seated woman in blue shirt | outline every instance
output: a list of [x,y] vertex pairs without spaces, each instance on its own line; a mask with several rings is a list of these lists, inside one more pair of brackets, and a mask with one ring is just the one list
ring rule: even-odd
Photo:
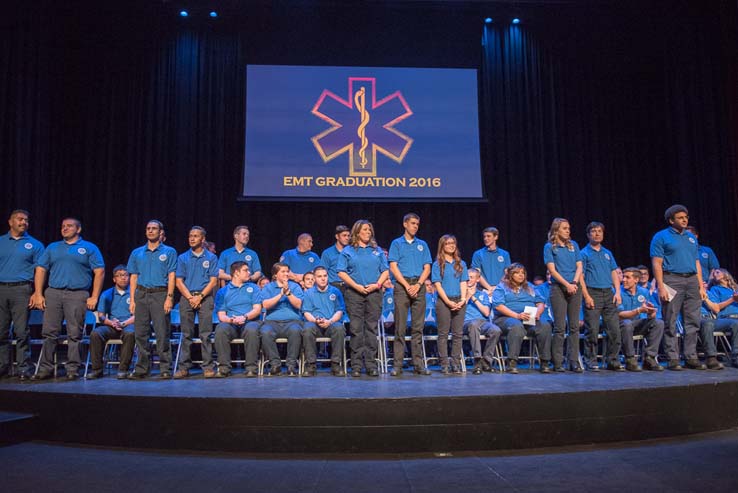
[[731,343],[732,347],[731,362],[734,367],[738,367],[738,284],[730,273],[726,269],[718,268],[711,271],[708,283],[708,297],[704,303],[717,317],[717,319],[703,319],[701,325],[701,335],[707,357],[706,364],[709,369],[721,369],[722,365],[716,360],[717,352],[713,332],[718,331],[732,335]]

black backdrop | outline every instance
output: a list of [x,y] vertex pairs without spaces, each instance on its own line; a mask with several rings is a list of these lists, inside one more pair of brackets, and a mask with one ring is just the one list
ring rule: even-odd
[[[331,244],[333,225],[369,217],[383,246],[401,233],[401,216],[415,210],[422,216],[421,233],[434,250],[438,236],[449,231],[457,235],[465,258],[480,246],[480,229],[491,224],[502,229],[500,244],[537,274],[542,272],[541,250],[552,217],[570,218],[575,238],[583,244],[585,223],[596,218],[607,224],[606,242],[623,266],[648,261],[648,243],[654,231],[663,227],[662,211],[673,202],[686,203],[705,243],[713,247],[723,263],[735,271],[736,215],[738,68],[735,1],[694,2],[686,1],[419,2],[255,1],[190,2],[201,6],[218,5],[221,16],[213,22],[200,10],[193,10],[189,19],[178,18],[176,2],[147,1],[105,2],[27,0],[6,6],[0,21],[0,212],[22,207],[32,211],[31,233],[46,243],[57,239],[60,219],[68,214],[82,218],[85,237],[101,246],[108,266],[125,261],[131,249],[143,242],[145,220],[156,217],[166,223],[170,245],[183,252],[189,225],[202,224],[221,250],[231,245],[233,225],[248,224],[252,230],[251,246],[259,252],[266,269],[304,230],[313,233],[317,252]],[[483,178],[488,201],[480,203],[355,203],[239,202],[244,141],[245,69],[246,63],[318,65],[479,67]],[[523,24],[510,28],[511,15],[523,17]],[[496,21],[486,27],[481,20],[490,14]]]

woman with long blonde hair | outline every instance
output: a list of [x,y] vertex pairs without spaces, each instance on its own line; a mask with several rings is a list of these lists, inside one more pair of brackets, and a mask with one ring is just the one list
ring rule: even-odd
[[567,325],[568,320],[569,334],[568,355],[569,369],[580,374],[584,371],[579,362],[579,336],[580,312],[582,301],[582,295],[579,283],[582,276],[582,260],[578,244],[571,238],[570,223],[565,218],[555,218],[552,223],[548,235],[548,240],[544,247],[543,252],[544,261],[551,275],[551,288],[550,295],[553,312],[554,324],[552,347],[552,359],[555,371],[562,372],[564,359],[563,351]]
[[[431,279],[437,291],[436,312],[436,317],[438,332],[438,350],[441,369],[441,373],[448,374],[452,372],[456,374],[461,374],[463,329],[466,306],[468,273],[466,263],[461,259],[455,236],[447,234],[439,238],[436,262],[432,264]],[[449,331],[452,335],[451,368],[449,368],[448,347],[448,341]]]

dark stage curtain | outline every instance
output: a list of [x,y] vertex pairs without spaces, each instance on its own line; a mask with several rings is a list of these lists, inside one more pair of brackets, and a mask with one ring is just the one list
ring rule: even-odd
[[[456,233],[466,260],[480,244],[480,230],[491,224],[502,229],[500,244],[537,274],[543,270],[541,251],[551,219],[560,215],[571,219],[575,238],[583,244],[586,222],[597,219],[607,224],[606,242],[623,266],[647,261],[650,236],[663,226],[662,211],[673,202],[685,202],[706,243],[715,249],[722,262],[735,271],[736,202],[736,65],[735,2],[673,2],[668,9],[660,2],[618,3],[584,2],[552,7],[527,5],[523,24],[511,28],[505,20],[484,27],[480,20],[499,4],[440,2],[424,10],[417,4],[359,4],[253,2],[216,24],[180,21],[165,2],[131,2],[124,8],[106,3],[25,1],[0,20],[0,119],[0,212],[23,206],[32,212],[32,233],[44,242],[56,240],[62,216],[80,216],[86,238],[101,245],[109,266],[125,261],[131,249],[144,242],[144,223],[155,216],[166,224],[170,244],[184,252],[189,225],[202,224],[221,250],[231,246],[233,225],[248,224],[252,229],[252,247],[260,253],[266,269],[305,230],[313,234],[318,252],[332,243],[334,225],[366,217],[374,222],[379,242],[384,246],[401,233],[401,216],[410,209],[422,215],[421,234],[434,251],[440,234]],[[483,178],[488,200],[480,204],[239,202],[244,144],[245,67],[246,63],[479,67]]]

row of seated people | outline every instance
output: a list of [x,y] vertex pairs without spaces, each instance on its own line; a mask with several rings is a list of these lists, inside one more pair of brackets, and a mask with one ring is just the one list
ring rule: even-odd
[[[498,341],[502,338],[507,342],[507,370],[512,373],[518,373],[517,364],[524,336],[535,340],[543,372],[547,372],[551,353],[552,321],[549,296],[549,280],[534,287],[526,281],[518,283],[521,289],[516,293],[510,285],[515,277],[525,279],[525,268],[513,263],[501,285],[490,293],[479,285],[480,273],[476,268],[469,269],[468,289],[474,294],[469,298],[464,317],[464,334],[468,338],[474,360],[473,375],[491,369]],[[203,344],[203,367],[205,377],[227,377],[232,373],[230,341],[243,338],[247,378],[256,376],[259,351],[263,351],[271,366],[269,373],[276,375],[282,372],[276,340],[280,330],[267,320],[261,304],[268,282],[260,287],[249,282],[248,265],[240,264],[233,271],[231,285],[221,289],[215,298],[216,326],[214,336],[217,365],[211,365],[212,348],[207,334],[200,333]],[[331,373],[338,376],[346,375],[342,367],[346,317],[342,292],[327,283],[327,270],[320,268],[305,275],[305,291],[294,285],[303,301],[300,311],[288,308],[278,317],[294,316],[283,333],[287,340],[287,375],[297,375],[299,351],[304,350],[306,363],[303,376],[316,375],[316,337],[325,335],[331,339]],[[646,339],[644,367],[657,371],[662,369],[657,361],[664,325],[647,287],[641,286],[641,268],[628,268],[623,275],[622,303],[619,307],[621,350],[626,362],[624,370],[640,371],[635,356],[634,336],[641,335]],[[90,345],[92,370],[87,378],[96,378],[102,374],[102,349],[109,338],[123,335],[118,378],[126,378],[133,353],[134,341],[132,330],[124,330],[132,325],[127,302],[127,273],[121,265],[115,272],[116,287],[104,293],[98,312],[101,321],[113,324],[97,328],[91,335]],[[733,296],[734,281],[727,271],[716,269],[712,272],[705,308],[721,318],[705,317],[702,326],[702,338],[708,360],[716,355],[713,333],[715,329],[732,334],[734,348],[738,325],[738,303],[724,303]],[[383,292],[382,322],[387,333],[393,333],[393,287],[391,281],[386,281]],[[426,334],[437,332],[435,310],[438,298],[431,282],[426,285]],[[589,370],[598,371],[596,331],[586,331],[596,338],[585,338],[585,356]],[[442,373],[461,373],[462,358],[452,352],[452,365],[441,363]],[[537,321],[534,314],[541,305],[543,309]],[[504,310],[519,314],[521,319],[509,316]],[[526,306],[532,316],[523,321]],[[183,378],[188,375],[181,372],[174,378]],[[114,326],[120,322],[121,332]]]

